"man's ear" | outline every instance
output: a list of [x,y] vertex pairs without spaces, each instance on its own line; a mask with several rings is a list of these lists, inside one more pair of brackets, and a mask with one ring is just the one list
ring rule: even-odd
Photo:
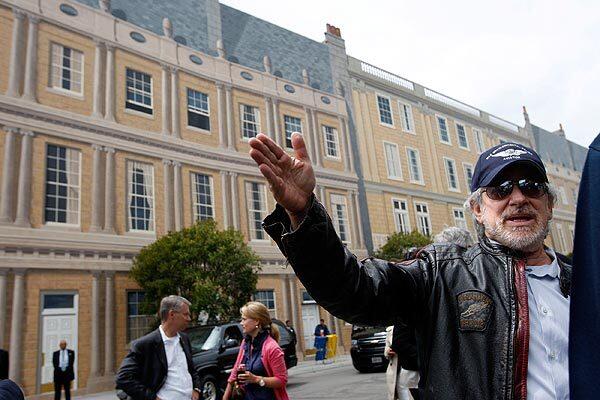
[[477,221],[481,224],[483,224],[483,208],[481,204],[475,201],[471,203],[471,210],[475,216]]

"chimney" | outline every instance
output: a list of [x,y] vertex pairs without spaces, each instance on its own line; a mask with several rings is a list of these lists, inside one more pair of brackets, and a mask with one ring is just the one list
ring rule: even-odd
[[174,38],[173,37],[173,29],[172,24],[169,18],[165,17],[162,23],[164,36],[170,39]]
[[217,52],[219,57],[222,58],[226,58],[226,53],[224,48],[223,41],[220,39],[218,39],[216,43]]
[[328,33],[335,36],[339,38],[341,38],[341,33],[340,29],[330,24],[326,24],[327,32]]
[[526,126],[530,124],[530,122],[529,116],[527,110],[525,106],[523,106],[523,114]]
[[308,72],[306,69],[303,69],[302,72],[302,76],[303,82],[305,85],[309,85],[310,84],[310,80]]
[[263,58],[263,65],[266,73],[271,74],[272,74],[272,66],[270,57],[267,55],[266,54]]

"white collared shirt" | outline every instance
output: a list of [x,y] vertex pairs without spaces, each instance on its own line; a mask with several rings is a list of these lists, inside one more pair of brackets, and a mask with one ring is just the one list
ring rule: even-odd
[[158,397],[164,400],[191,400],[193,391],[193,383],[192,378],[189,372],[186,357],[181,344],[179,334],[170,338],[166,335],[161,325],[159,329],[164,344],[167,361],[168,369],[166,381],[157,394]]
[[68,350],[66,349],[62,350],[62,348],[59,352],[59,367],[62,371],[66,371],[67,367],[68,367],[69,361]]

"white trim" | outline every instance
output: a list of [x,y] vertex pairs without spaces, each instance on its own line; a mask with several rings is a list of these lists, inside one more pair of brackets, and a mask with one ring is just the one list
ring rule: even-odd
[[[453,215],[454,225],[463,229],[468,230],[467,220],[465,215],[465,211],[464,208],[458,207],[453,207],[452,209]],[[462,214],[461,218],[457,218],[456,213]]]
[[194,171],[190,171],[190,181],[192,214],[192,222],[195,223],[201,219],[198,218],[199,214],[196,213],[196,205],[202,204],[196,202],[198,193],[196,185],[197,183],[195,177],[196,175],[200,175],[208,177],[208,185],[210,192],[210,206],[212,211],[210,216],[207,217],[215,219],[215,196],[213,178],[211,174],[200,172]]
[[[206,93],[196,89],[186,86],[185,97],[186,103],[186,118],[187,116],[186,127],[192,130],[196,130],[202,133],[210,133],[210,128],[212,128],[210,120],[210,95]],[[189,99],[189,91],[191,91],[202,94],[202,95],[206,96],[206,101],[207,109],[206,111],[202,110],[192,109],[190,108]],[[209,124],[209,128],[208,130],[189,125],[189,117],[187,114],[187,112],[191,112],[195,114],[204,116],[208,118]]]
[[[400,114],[401,125],[404,132],[416,135],[416,130],[414,120],[414,116],[413,112],[412,105],[407,102],[403,101],[399,99],[398,102]],[[406,106],[408,109],[408,123],[409,127],[406,127],[407,122],[404,113],[404,109]]]
[[[468,137],[466,124],[463,123],[458,121],[455,121],[455,128],[457,139],[458,147],[465,150],[470,150],[469,138]],[[458,126],[461,126],[463,130],[464,136],[466,142],[466,146],[462,146],[460,142],[460,139]]]
[[[419,150],[408,146],[406,146],[407,163],[409,170],[409,179],[410,183],[421,185],[425,185],[423,171],[421,162],[420,158],[420,154]],[[411,163],[410,150],[415,152],[418,170],[420,176],[420,180],[413,179],[413,176]]]
[[564,186],[560,186],[559,189],[560,195],[561,193],[561,198],[563,205],[568,205],[570,204],[567,196],[566,190]]
[[[148,115],[153,115],[154,113],[153,85],[154,83],[152,75],[148,73],[140,71],[136,69],[126,66],[125,69],[125,87],[126,91],[125,96],[125,105],[124,107],[127,111],[127,105],[128,103],[151,110],[153,112]],[[150,78],[149,87],[150,85],[150,91],[149,93],[142,89],[140,94],[143,96],[148,96],[150,99],[150,105],[138,102],[134,100],[128,100],[127,95],[129,88],[127,81],[127,73],[128,69],[134,73],[145,75]],[[133,87],[132,89],[134,93],[136,92],[140,92],[140,90]],[[137,110],[130,109],[128,110],[136,111],[143,114],[147,114]]]
[[[81,230],[82,199],[82,171],[83,153],[81,148],[72,147],[56,144],[51,141],[45,143],[44,162],[44,191],[42,207],[42,213],[43,227],[63,228],[59,230]],[[78,176],[78,181],[77,185],[78,191],[78,196],[77,223],[63,223],[56,221],[46,221],[46,202],[48,182],[48,146],[52,145],[58,148],[65,148],[67,151],[72,150],[78,152],[78,161],[77,161],[79,169],[77,172]],[[68,201],[68,194],[67,196],[67,207],[65,213],[74,212],[69,210]],[[58,162],[56,169],[58,172]],[[67,173],[69,173],[68,166],[67,167]],[[59,196],[56,194],[57,201]],[[58,211],[58,208],[54,209]]]
[[[409,209],[408,201],[404,198],[399,198],[393,197],[391,198],[392,204],[392,212],[394,219],[395,228],[396,232],[410,233],[411,229]],[[399,222],[397,219],[402,215],[406,216],[405,224],[406,226],[406,231],[402,232],[399,226]],[[395,202],[404,203],[406,208],[405,210],[399,210],[395,208],[394,204]]]
[[559,249],[563,252],[567,252],[567,247],[561,223],[555,223],[556,230],[557,234],[557,238],[560,246],[561,248]]
[[[254,226],[251,214],[255,212],[260,213],[260,222],[267,216],[267,198],[266,185],[265,183],[251,180],[247,180],[245,183],[245,192],[247,211],[248,234],[251,242],[264,243],[270,241],[265,231],[261,228],[263,238],[257,238],[257,231]],[[252,197],[252,185],[256,183],[259,196],[260,207],[258,210],[251,207],[254,200]]]
[[[240,121],[241,137],[242,141],[247,142],[249,141],[251,137],[247,137],[245,136],[244,131],[244,121],[250,124],[254,124],[256,128],[256,135],[252,137],[256,137],[261,131],[260,108],[257,106],[252,105],[243,103],[239,103]],[[256,121],[246,121],[244,118],[244,107],[251,107]]]
[[[339,136],[337,128],[327,125],[321,125],[322,129],[323,138],[323,142],[325,149],[325,158],[332,159],[337,161],[341,161],[341,151],[339,143]],[[327,147],[328,142],[333,143],[337,156],[332,156],[328,154],[328,145]],[[334,141],[327,141],[327,128],[331,129]]]
[[[380,125],[387,127],[394,128],[395,126],[394,121],[392,104],[391,97],[386,95],[381,94],[376,92],[375,95],[376,106],[378,111],[378,121]],[[390,109],[390,116],[392,123],[390,124],[382,121],[381,118],[381,111],[379,105],[379,97],[384,98],[388,100],[389,107]]]
[[[387,178],[398,181],[403,181],[403,173],[401,163],[401,159],[399,153],[399,147],[396,143],[390,142],[383,140],[384,159],[387,173]],[[395,161],[393,160],[389,160],[387,154],[386,145],[389,145],[395,147],[395,152],[397,164],[399,175],[397,176],[391,176],[389,168],[389,161]]]
[[[50,84],[45,88],[57,90],[58,93],[63,94],[69,93],[72,97],[84,99],[85,92],[84,94],[85,86],[85,54],[83,51],[79,50],[73,48],[68,45],[64,45],[50,40],[50,68],[49,72]],[[64,57],[64,48],[67,48],[74,52],[81,54],[81,71],[75,71],[81,75],[81,81],[79,82],[81,90],[77,91],[63,88],[59,85],[56,85],[57,82],[54,82],[54,74],[53,67],[54,69],[53,56],[54,46],[58,46],[63,49],[61,53],[61,57]],[[55,65],[62,70],[65,67],[61,65]],[[73,71],[72,66],[69,70]],[[71,56],[71,61],[73,58]],[[72,82],[72,79],[69,80]]]
[[75,92],[60,88],[48,86],[44,88],[47,92],[58,95],[63,96],[69,97],[78,100],[85,100],[84,96]]
[[[332,193],[330,196],[330,200],[332,219],[335,228],[337,233],[341,240],[344,244],[349,245],[352,243],[352,240],[350,228],[350,219],[346,196],[338,194]],[[341,210],[343,215],[341,220],[340,220],[334,205],[338,205],[343,207]],[[342,226],[342,222],[345,230],[346,239],[342,240],[340,233],[340,227]]]
[[471,184],[470,186],[469,180],[467,175],[467,171],[466,167],[469,167],[471,171],[471,175],[473,175],[474,167],[471,163],[462,162],[464,178],[465,178],[465,182],[467,193],[468,191],[469,193]]
[[[416,201],[414,203],[415,212],[415,216],[417,224],[417,228],[419,232],[427,236],[432,236],[433,230],[429,209],[428,202]],[[420,218],[426,218],[428,223],[429,233],[424,232],[420,223]],[[425,207],[427,211],[425,212],[421,211],[420,213],[417,209],[418,206]]]
[[154,113],[150,114],[146,113],[136,110],[124,107],[124,113],[130,114],[136,116],[146,118],[152,120],[156,119],[155,118]]
[[274,307],[272,309],[267,307],[267,308],[269,312],[273,311],[274,316],[272,317],[277,318],[277,298],[276,293],[274,288],[257,288],[252,296],[252,297],[254,301],[260,302],[266,306],[267,305],[263,303],[259,300],[257,300],[256,295],[257,292],[268,292],[272,293],[272,298]]
[[[137,234],[141,234],[145,236],[150,235],[155,235],[156,231],[156,195],[155,184],[154,165],[155,164],[128,158],[125,161],[125,179],[126,191],[125,189],[126,200],[125,204],[126,228],[128,233]],[[152,200],[150,209],[151,215],[148,220],[148,224],[150,229],[146,230],[132,228],[132,222],[131,220],[133,216],[130,213],[130,205],[133,194],[131,191],[130,183],[130,174],[133,173],[133,169],[134,163],[149,167],[150,176],[152,180],[151,184],[144,183],[144,187],[149,187],[152,191],[152,196],[144,195]],[[132,167],[130,172],[130,166]]]
[[[455,160],[447,157],[443,157],[444,163],[444,167],[447,179],[448,187],[447,187],[449,191],[456,192],[460,192],[460,183],[458,177],[457,171],[456,164]],[[451,185],[451,181],[447,162],[451,162],[453,170],[454,175],[454,179],[456,183],[456,187],[454,189]]]
[[303,130],[302,119],[303,118],[295,116],[287,114],[283,114],[283,121],[284,141],[284,145],[286,149],[292,149],[291,145],[288,148],[287,143],[288,138],[287,135],[287,123],[286,118],[291,118],[299,120],[299,124],[293,124],[295,125],[299,125],[300,129],[298,130],[292,130],[290,133],[290,143],[291,141],[291,134],[295,132],[299,132],[299,133],[303,134]]
[[199,133],[206,135],[210,135],[213,133],[209,130],[207,130],[200,128],[188,125],[186,125],[185,129]]
[[[452,142],[447,118],[441,115],[437,114],[435,114],[436,122],[437,129],[439,142],[448,145],[452,145]],[[446,132],[448,139],[448,141],[446,141],[442,140],[441,133],[440,123],[439,119],[440,119],[444,120]]]
[[484,151],[485,151],[485,143],[483,135],[483,132],[478,128],[472,127],[472,131],[474,138],[474,139],[476,146],[477,153],[480,154]]

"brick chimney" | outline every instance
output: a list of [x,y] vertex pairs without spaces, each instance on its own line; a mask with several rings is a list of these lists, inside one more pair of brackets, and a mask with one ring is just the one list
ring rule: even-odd
[[336,36],[339,38],[341,38],[341,33],[340,29],[330,24],[326,24],[327,32],[328,33],[332,35]]

